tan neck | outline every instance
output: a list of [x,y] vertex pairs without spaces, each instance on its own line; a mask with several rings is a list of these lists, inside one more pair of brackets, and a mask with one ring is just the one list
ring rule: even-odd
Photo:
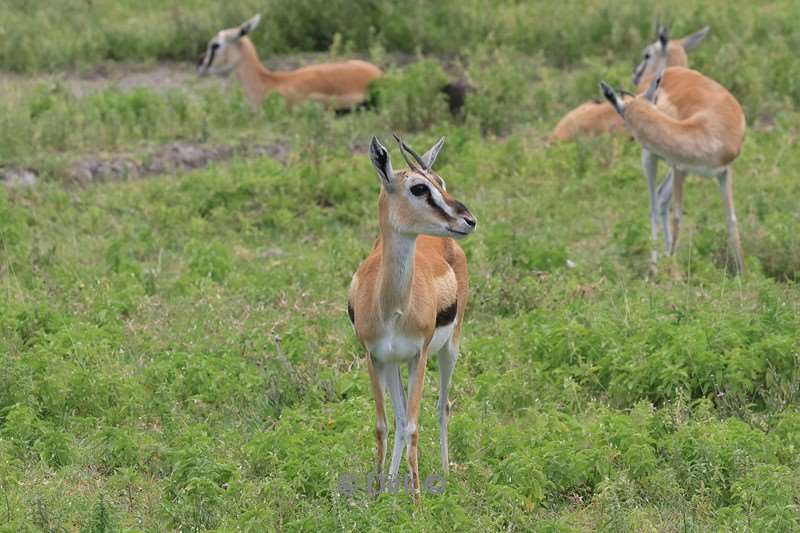
[[237,70],[237,74],[247,97],[255,106],[260,104],[266,92],[273,88],[279,83],[281,76],[272,72],[263,65],[259,59],[253,43],[249,38],[245,36],[239,40],[238,44],[241,56]]
[[381,261],[379,283],[380,308],[384,320],[388,320],[399,314],[405,314],[409,306],[412,286],[415,270],[416,235],[408,235],[397,232],[389,223],[388,216],[381,209]]

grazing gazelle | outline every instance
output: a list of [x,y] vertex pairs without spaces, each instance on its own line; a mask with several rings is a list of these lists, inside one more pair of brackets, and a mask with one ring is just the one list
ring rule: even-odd
[[[389,472],[389,481],[396,482],[405,443],[414,495],[417,499],[420,487],[417,457],[419,428],[418,419],[428,353],[438,353],[440,385],[438,407],[442,467],[446,475],[449,467],[447,430],[449,414],[448,390],[458,354],[461,327],[469,292],[466,256],[455,240],[471,234],[478,223],[465,206],[447,193],[443,179],[431,170],[444,141],[443,137],[421,157],[396,136],[402,154],[409,168],[404,170],[393,169],[387,149],[373,136],[369,149],[369,156],[377,172],[381,186],[378,204],[380,235],[371,253],[360,265],[352,279],[348,297],[348,312],[358,338],[366,350],[372,391],[376,405],[377,473],[383,475],[388,431],[384,406],[385,389],[389,392],[395,417],[395,437]],[[408,366],[408,400],[403,389],[400,365]]]
[[[658,231],[658,215],[661,215],[666,253],[672,256],[676,250],[682,214],[683,185],[687,174],[692,173],[717,178],[725,207],[730,246],[735,257],[738,273],[745,272],[745,265],[734,207],[731,165],[740,153],[745,135],[746,121],[741,105],[722,85],[695,71],[680,67],[670,67],[655,75],[644,93],[627,102],[620,99],[611,87],[601,81],[602,93],[624,120],[627,127],[643,147],[642,162],[649,189],[650,199],[651,237],[654,245],[651,258],[654,265],[657,259],[655,247]],[[671,168],[662,185],[656,188],[657,162],[662,158]],[[659,49],[655,51],[663,59],[667,52],[668,44],[666,32],[661,30],[659,40]],[[667,220],[670,201],[674,201],[671,231]]]
[[308,66],[291,71],[270,71],[262,64],[248,35],[259,23],[261,15],[256,15],[238,27],[221,30],[210,41],[206,52],[198,64],[197,71],[200,75],[227,73],[235,68],[247,98],[255,106],[259,106],[268,93],[275,91],[281,94],[290,106],[310,100],[319,102],[332,109],[352,108],[366,101],[369,82],[383,75],[381,69],[365,61],[353,60]]
[[[624,132],[624,123],[611,105],[603,100],[594,100],[583,104],[566,114],[559,122],[551,134],[550,139],[554,141],[570,140],[578,137],[595,135],[607,132]],[[702,29],[686,37],[669,41],[666,56],[662,56],[658,53],[660,46],[658,41],[646,47],[643,54],[643,59],[635,69],[632,75],[632,81],[638,93],[644,91],[655,74],[668,66],[679,66],[684,67],[688,66],[687,52],[698,46],[703,40],[711,28],[707,26]],[[624,94],[622,99],[626,100],[633,95]]]

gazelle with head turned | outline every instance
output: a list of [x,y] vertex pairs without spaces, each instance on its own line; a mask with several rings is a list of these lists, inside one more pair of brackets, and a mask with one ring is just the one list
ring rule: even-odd
[[[475,231],[477,221],[465,206],[447,193],[443,179],[431,169],[444,142],[441,138],[424,156],[419,156],[397,137],[401,153],[408,164],[408,169],[394,170],[386,147],[374,136],[369,147],[369,156],[377,172],[381,186],[378,204],[380,235],[370,255],[361,263],[352,279],[348,299],[348,311],[357,336],[367,352],[368,368],[376,406],[377,472],[383,476],[388,432],[384,403],[385,390],[389,393],[395,417],[395,436],[389,471],[389,480],[396,483],[404,445],[406,449],[412,485],[416,499],[420,489],[417,455],[419,429],[418,422],[427,357],[431,353],[438,353],[440,389],[438,407],[442,469],[447,473],[449,466],[447,430],[449,414],[448,391],[459,350],[460,334],[469,291],[466,256],[455,241]],[[408,366],[408,397],[404,391],[401,374],[401,365]]]
[[[658,220],[660,214],[666,253],[672,256],[676,250],[682,215],[683,184],[688,173],[716,177],[725,207],[730,246],[735,257],[738,273],[744,273],[745,265],[734,207],[731,165],[741,151],[746,129],[745,115],[739,103],[722,85],[695,71],[680,67],[668,67],[653,76],[645,92],[628,102],[623,101],[607,84],[601,82],[602,92],[643,148],[642,161],[650,196],[651,239],[655,242],[658,237]],[[665,29],[659,35],[659,46],[654,52],[663,66],[669,45]],[[671,168],[662,185],[656,188],[657,162],[662,158]],[[670,227],[668,220],[670,202],[674,202]],[[653,264],[657,258],[655,246],[652,253]]]
[[197,65],[197,74],[224,74],[235,69],[248,99],[255,106],[259,106],[266,95],[272,92],[279,92],[290,106],[307,101],[317,101],[327,107],[335,109],[352,108],[367,101],[367,91],[369,83],[383,74],[379,68],[365,61],[353,60],[308,66],[291,71],[270,71],[260,61],[249,35],[261,20],[259,14],[237,27],[221,30],[210,40],[206,52]]
[[[565,115],[559,122],[551,134],[550,139],[554,141],[570,140],[578,137],[596,135],[608,132],[624,132],[624,122],[611,105],[604,100],[595,100],[582,104]],[[637,87],[637,92],[640,93],[645,90],[655,74],[668,66],[688,66],[687,52],[692,50],[700,44],[711,29],[707,26],[702,29],[686,37],[669,41],[665,57],[660,54],[660,43],[657,41],[644,49],[642,60],[632,72],[632,84]],[[633,95],[623,93],[623,99],[632,98]]]

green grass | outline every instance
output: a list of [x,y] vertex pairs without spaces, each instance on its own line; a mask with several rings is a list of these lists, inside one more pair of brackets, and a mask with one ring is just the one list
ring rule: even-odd
[[[669,14],[679,33],[711,21],[712,35],[691,60],[725,82],[746,106],[750,124],[774,116],[771,127],[752,127],[734,171],[737,211],[750,274],[733,278],[720,196],[710,180],[689,178],[678,262],[685,280],[646,276],[649,242],[648,205],[637,145],[621,137],[550,146],[544,140],[561,113],[597,92],[597,79],[625,80],[654,15],[643,5],[504,3],[489,12],[481,2],[418,4],[373,3],[363,21],[390,19],[390,24],[343,24],[338,3],[275,3],[258,45],[279,50],[328,47],[332,28],[343,33],[335,48],[365,50],[384,65],[392,52],[421,49],[423,61],[391,73],[373,89],[378,110],[337,118],[311,104],[289,112],[277,97],[252,110],[239,93],[203,86],[168,92],[103,90],[78,99],[59,83],[10,82],[0,98],[0,151],[4,163],[44,170],[37,188],[0,191],[0,531],[317,531],[416,530],[445,531],[797,531],[800,527],[800,360],[800,241],[795,230],[800,216],[800,153],[797,149],[796,14],[787,1],[760,6],[714,2]],[[469,260],[472,294],[452,390],[451,471],[444,495],[424,495],[419,508],[403,495],[340,494],[339,476],[366,473],[374,460],[374,414],[364,357],[346,315],[346,293],[350,277],[377,235],[377,180],[363,149],[373,133],[388,142],[393,130],[403,130],[418,149],[446,134],[448,140],[437,165],[453,194],[481,220],[476,233],[462,242]],[[205,41],[219,19],[245,17],[256,5],[195,2],[178,6],[154,0],[141,13],[133,2],[69,2],[28,11],[17,1],[0,7],[0,61],[4,68],[29,72],[106,60],[180,57]],[[276,140],[291,147],[286,165],[268,158],[240,160],[188,174],[75,188],[59,180],[69,161],[100,152],[136,152],[185,139],[211,143]],[[461,66],[477,86],[462,117],[449,117],[436,87],[446,76],[432,54],[462,51]],[[426,378],[420,444],[422,478],[439,470],[435,357]],[[170,34],[170,20],[184,20],[182,37]],[[309,31],[311,7],[327,14]],[[94,18],[103,22],[77,34],[73,29]],[[23,37],[25,26],[47,29]]]
[[[368,529],[421,520],[432,529],[647,530],[709,530],[735,527],[797,529],[797,464],[798,290],[795,279],[799,245],[782,225],[797,217],[797,153],[785,154],[779,168],[768,168],[790,131],[753,133],[736,168],[739,213],[751,274],[738,279],[725,274],[723,211],[713,184],[694,179],[687,188],[687,228],[679,258],[686,282],[645,281],[647,209],[635,144],[619,139],[545,149],[540,130],[497,142],[481,138],[478,128],[438,127],[411,140],[421,147],[442,132],[450,136],[439,167],[453,191],[482,220],[478,232],[463,243],[470,260],[473,295],[453,391],[452,456],[455,464],[445,495],[425,497],[419,511],[403,496],[344,498],[335,491],[339,474],[367,472],[373,452],[372,407],[362,352],[353,336],[343,305],[349,278],[375,236],[377,183],[365,155],[352,155],[334,139],[320,146],[301,146],[288,167],[264,158],[182,176],[67,190],[56,183],[0,195],[3,300],[0,304],[0,481],[8,506],[0,505],[0,528],[11,531],[53,528],[81,529],[103,520],[121,529]],[[438,469],[435,361],[431,363],[422,422],[422,475]],[[790,270],[765,272],[780,257]]]

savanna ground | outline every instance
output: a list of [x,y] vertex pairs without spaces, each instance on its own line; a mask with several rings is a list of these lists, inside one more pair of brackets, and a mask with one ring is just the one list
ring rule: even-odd
[[[35,172],[36,187],[0,187],[0,531],[363,531],[797,531],[800,527],[800,286],[800,151],[797,146],[800,93],[800,12],[794,2],[559,2],[346,2],[342,1],[138,2],[111,0],[49,2],[11,0],[0,5],[0,167]],[[363,150],[372,134],[388,139],[399,130],[420,150],[443,134],[449,139],[437,166],[453,193],[480,219],[477,232],[462,242],[470,262],[472,295],[452,391],[451,472],[443,495],[424,495],[418,507],[403,495],[342,494],[336,485],[340,475],[367,473],[374,459],[374,412],[364,360],[347,318],[345,300],[350,276],[376,236],[378,182]],[[647,276],[649,233],[647,196],[636,144],[618,136],[548,147],[546,135],[566,109],[597,95],[599,78],[623,86],[657,19],[670,22],[676,36],[711,24],[711,35],[690,57],[691,65],[723,82],[744,103],[750,127],[744,150],[734,167],[737,206],[749,274],[732,277],[722,207],[714,182],[695,178],[687,185],[685,228],[677,260],[685,279]],[[376,110],[338,118],[310,104],[289,112],[277,97],[253,111],[232,82],[155,76],[134,86],[96,82],[103,72],[154,71],[194,60],[215,30],[241,22],[258,10],[266,16],[253,38],[268,65],[271,53],[317,52],[314,58],[364,56],[387,68],[389,76],[374,89]],[[76,162],[129,155],[145,166],[154,153],[175,142],[203,147],[282,146],[281,157],[235,157],[200,170],[80,185],[69,177]],[[422,477],[439,472],[435,357],[425,384],[420,445]],[[453,74],[463,74],[476,86],[462,117],[450,118],[437,87]]]

